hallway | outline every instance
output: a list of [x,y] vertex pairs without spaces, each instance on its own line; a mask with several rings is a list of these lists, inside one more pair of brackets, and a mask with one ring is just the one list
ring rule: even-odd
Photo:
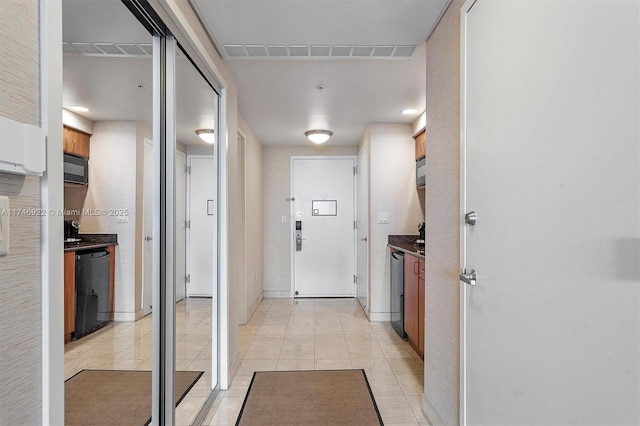
[[254,371],[259,370],[281,370],[364,369],[385,425],[397,424],[410,425],[427,424],[427,420],[421,413],[421,402],[423,391],[423,363],[411,347],[398,336],[388,323],[369,323],[356,299],[263,299],[248,324],[239,328],[239,348],[242,361],[229,390],[218,395],[203,424],[211,425],[234,425]]

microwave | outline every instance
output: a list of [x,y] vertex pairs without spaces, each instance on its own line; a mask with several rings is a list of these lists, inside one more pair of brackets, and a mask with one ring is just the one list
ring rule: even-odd
[[64,154],[64,165],[63,169],[64,175],[64,182],[86,185],[88,184],[88,159],[67,154]]
[[424,187],[426,182],[426,156],[421,159],[416,161],[416,186],[419,187]]

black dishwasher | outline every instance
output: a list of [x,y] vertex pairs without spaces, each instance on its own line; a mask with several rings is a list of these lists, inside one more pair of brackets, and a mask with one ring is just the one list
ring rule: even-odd
[[391,313],[391,321],[392,325],[396,331],[403,339],[407,339],[404,329],[404,253],[396,250],[391,250],[391,305],[390,309]]
[[76,280],[75,284],[76,296],[75,332],[71,339],[77,339],[90,333],[106,325],[110,320],[109,297],[110,271],[110,253],[104,249],[91,250],[78,251],[76,255]]

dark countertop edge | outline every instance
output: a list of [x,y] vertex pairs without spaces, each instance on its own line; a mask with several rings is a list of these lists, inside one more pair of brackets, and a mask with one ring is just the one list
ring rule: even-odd
[[117,241],[113,242],[99,242],[87,241],[83,241],[79,243],[64,243],[64,252],[70,252],[84,250],[88,250],[107,247],[110,246],[114,246],[118,245]]
[[89,233],[85,234],[79,234],[78,237],[82,239],[82,242],[98,243],[103,244],[117,244],[117,234],[92,234]]
[[416,251],[416,247],[415,246],[411,247],[411,248],[405,245],[406,246],[399,246],[388,243],[387,246],[396,250],[402,251],[404,252],[412,255],[419,258],[425,259],[425,258],[424,254],[421,254]]

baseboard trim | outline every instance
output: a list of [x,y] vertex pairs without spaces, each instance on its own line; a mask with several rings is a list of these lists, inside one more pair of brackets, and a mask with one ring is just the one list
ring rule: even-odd
[[259,296],[254,302],[250,308],[247,314],[247,321],[249,321],[255,312],[260,303],[263,301],[264,297],[264,292],[262,292]]
[[134,312],[115,312],[114,315],[114,322],[135,322],[136,320],[136,313]]
[[292,296],[291,292],[288,290],[284,290],[286,291],[264,291],[263,293],[263,297],[266,298],[291,298]]
[[369,315],[369,321],[372,322],[390,322],[391,318],[390,313],[388,312],[370,312]]
[[422,399],[422,412],[425,417],[430,425],[444,425],[446,424],[439,415],[433,405],[425,394],[423,392]]

